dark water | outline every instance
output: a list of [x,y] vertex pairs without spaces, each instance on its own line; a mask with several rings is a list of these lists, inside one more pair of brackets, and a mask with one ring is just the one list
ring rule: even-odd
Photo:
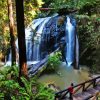
[[53,83],[58,86],[62,89],[63,89],[67,88],[70,84],[72,82],[75,84],[77,84],[81,82],[83,82],[89,79],[89,75],[88,70],[86,67],[84,69],[83,67],[79,70],[75,70],[71,67],[67,67],[65,63],[61,64],[61,65],[57,73],[47,74],[42,75],[38,80],[38,81],[42,83],[47,84]]

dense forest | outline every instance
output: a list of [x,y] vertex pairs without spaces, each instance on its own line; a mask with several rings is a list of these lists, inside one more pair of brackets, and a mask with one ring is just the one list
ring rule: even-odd
[[[53,91],[46,86],[42,84],[37,82],[37,78],[41,73],[42,72],[37,73],[40,74],[30,78],[28,76],[28,71],[26,55],[25,34],[25,28],[36,18],[41,18],[49,16],[51,16],[56,13],[59,13],[60,16],[70,14],[74,16],[77,22],[77,32],[79,40],[79,60],[80,65],[87,65],[91,73],[100,74],[100,0],[48,0],[14,0],[1,0],[0,3],[0,55],[0,69],[2,66],[4,70],[0,70],[0,100],[11,100],[54,100],[54,91]],[[55,70],[59,64],[59,59],[58,55],[61,55],[59,54],[53,56],[55,57],[48,60],[52,60],[53,60],[53,64],[54,66],[49,69],[44,68],[47,71]],[[3,63],[6,63],[8,53],[11,48],[12,58],[12,66],[10,67],[3,67],[2,62]],[[16,52],[15,41],[18,37],[19,55],[19,67],[16,67],[16,56]],[[48,61],[48,66],[50,62],[51,61]]]

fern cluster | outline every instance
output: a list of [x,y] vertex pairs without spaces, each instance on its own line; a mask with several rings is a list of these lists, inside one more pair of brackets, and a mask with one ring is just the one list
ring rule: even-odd
[[[27,80],[25,77],[21,77],[19,81],[18,76],[18,68],[17,66],[13,66],[11,67],[6,67],[2,70],[0,70],[0,100],[54,100],[54,96],[53,91],[49,89],[45,86],[44,85],[37,82],[37,77],[34,77]],[[20,80],[24,85],[24,87],[21,87],[19,83]]]

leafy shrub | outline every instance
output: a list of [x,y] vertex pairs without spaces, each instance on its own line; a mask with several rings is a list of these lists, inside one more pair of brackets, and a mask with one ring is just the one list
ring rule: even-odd
[[90,71],[90,72],[100,74],[100,45],[97,45],[97,47],[95,51],[96,52],[94,56],[93,55],[94,63],[91,68]]
[[[100,43],[100,33],[99,35],[100,31],[100,26],[99,28],[100,21],[98,20],[99,16],[94,15],[90,16],[86,15],[77,15],[78,23],[78,29],[80,45],[80,63],[84,65],[93,66],[95,66],[93,65],[97,63],[96,59],[97,60],[98,59],[99,61],[99,58],[97,52],[97,51],[100,52],[100,48],[99,51],[97,49],[99,48],[97,47]],[[98,56],[95,56],[96,55]]]
[[56,52],[54,55],[50,56],[49,57],[46,69],[47,73],[48,72],[56,71],[59,67],[60,62],[61,64],[60,58],[61,60],[61,52]]
[[49,89],[45,86],[43,84],[39,84],[38,87],[38,92],[35,97],[35,100],[54,100],[54,92],[50,89]]

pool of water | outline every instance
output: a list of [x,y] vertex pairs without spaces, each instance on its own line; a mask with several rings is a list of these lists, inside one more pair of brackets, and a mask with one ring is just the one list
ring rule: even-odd
[[52,83],[55,84],[55,85],[60,87],[60,89],[64,89],[68,87],[72,82],[75,84],[77,84],[81,82],[83,82],[89,79],[89,75],[88,71],[86,67],[81,67],[80,70],[76,70],[72,68],[74,67],[69,67],[65,65],[67,64],[63,63],[62,63],[60,67],[59,66],[59,70],[55,73],[49,74],[44,74],[41,76],[40,77],[38,80],[39,82],[44,84],[48,84]]

